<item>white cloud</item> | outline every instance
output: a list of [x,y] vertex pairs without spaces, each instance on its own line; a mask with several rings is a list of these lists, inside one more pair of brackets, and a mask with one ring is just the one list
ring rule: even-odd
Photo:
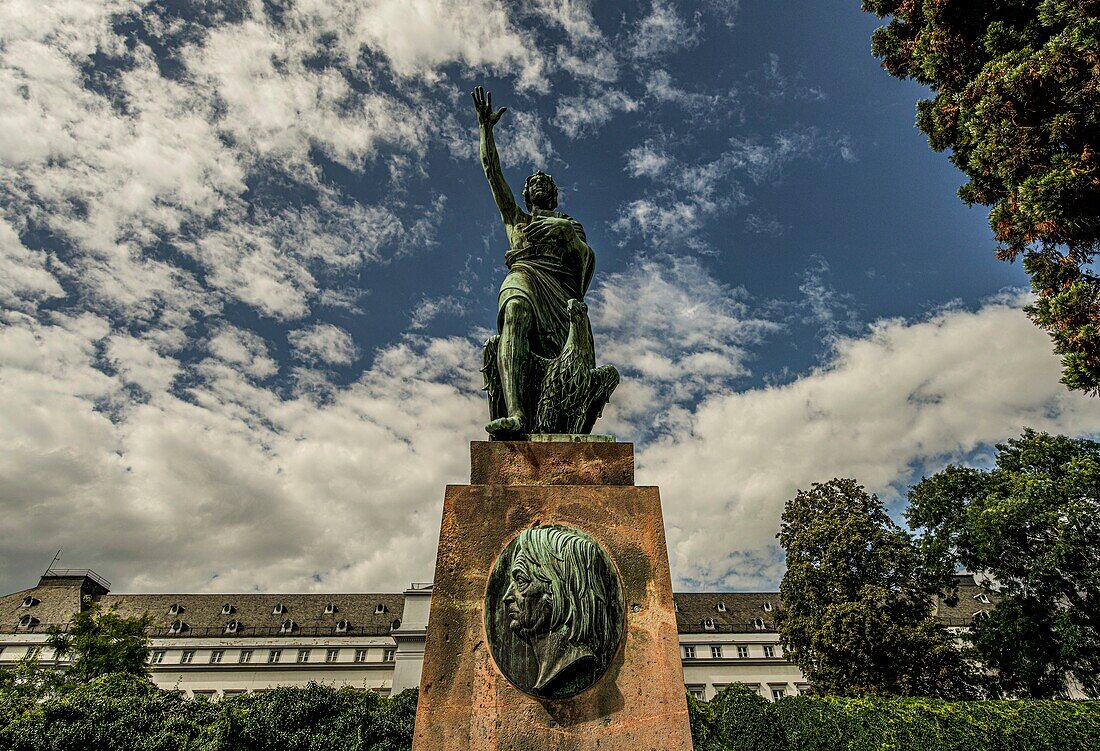
[[307,328],[295,330],[288,333],[288,338],[298,357],[306,361],[334,365],[350,365],[358,356],[358,350],[350,334],[346,330],[331,324],[316,324]]
[[596,132],[621,112],[632,112],[638,109],[638,102],[623,91],[614,89],[596,89],[592,93],[559,98],[553,124],[564,132],[567,137],[574,139]]
[[[514,112],[509,110],[508,115],[507,134],[499,145],[501,160],[506,167],[521,167],[528,168],[532,171],[547,166],[557,155],[538,115],[532,112]],[[471,147],[475,140],[469,139]]]
[[227,364],[253,377],[265,378],[278,373],[278,366],[274,359],[270,357],[268,347],[262,338],[252,332],[228,324],[221,327],[208,341],[207,348],[210,354]]
[[709,587],[758,588],[774,586],[783,571],[774,540],[783,503],[799,488],[837,476],[855,477],[873,492],[890,495],[892,486],[907,482],[913,465],[932,471],[983,446],[1018,435],[1023,426],[1071,434],[1094,431],[1100,420],[1100,402],[1067,391],[1058,381],[1058,362],[1049,352],[1049,340],[1019,311],[1020,298],[990,302],[976,312],[948,309],[924,321],[884,320],[873,325],[868,335],[838,340],[833,356],[820,368],[784,386],[716,395],[705,400],[692,412],[683,432],[644,448],[639,457],[639,482],[662,485],[673,568],[680,581]]
[[14,228],[4,219],[0,217],[0,306],[7,308],[33,308],[33,304],[40,299],[64,296],[64,290],[49,270],[46,252],[29,250],[24,246]]
[[677,50],[693,46],[698,42],[698,34],[700,30],[700,22],[697,16],[691,24],[680,16],[674,5],[664,0],[652,0],[649,13],[639,21],[629,40],[631,54],[641,61],[668,54]]

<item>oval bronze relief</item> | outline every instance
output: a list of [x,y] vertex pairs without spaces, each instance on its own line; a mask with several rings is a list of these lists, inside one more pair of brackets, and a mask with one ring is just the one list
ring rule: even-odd
[[575,695],[597,682],[615,655],[623,630],[624,606],[619,574],[607,553],[592,537],[578,529],[563,525],[541,525],[521,531],[505,548],[494,565],[488,582],[485,605],[485,626],[489,647],[498,667],[513,685],[525,692],[542,698],[557,699]]

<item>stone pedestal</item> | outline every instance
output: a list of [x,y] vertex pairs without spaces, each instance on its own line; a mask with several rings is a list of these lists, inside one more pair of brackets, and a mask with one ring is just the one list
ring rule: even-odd
[[[691,744],[665,536],[658,488],[633,486],[633,445],[624,443],[476,442],[472,445],[472,485],[447,486],[445,499],[412,751],[688,751]],[[497,556],[520,531],[538,524],[568,525],[589,534],[607,552],[621,576],[625,613],[622,641],[607,670],[595,684],[571,698],[551,700],[528,695],[510,683],[498,668],[487,644],[484,613],[487,582]]]

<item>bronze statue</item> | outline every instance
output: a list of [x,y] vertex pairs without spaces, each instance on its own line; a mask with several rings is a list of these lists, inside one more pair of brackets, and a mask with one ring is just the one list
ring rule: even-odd
[[596,255],[587,243],[582,225],[570,216],[556,211],[558,190],[551,176],[539,170],[526,179],[522,195],[528,212],[519,208],[503,175],[492,130],[507,109],[492,110],[491,95],[479,86],[472,92],[479,123],[481,161],[508,236],[509,248],[504,257],[509,271],[499,290],[497,323],[499,334],[486,342],[482,368],[489,397],[491,421],[485,426],[492,439],[522,438],[524,434],[539,432],[568,432],[589,433],[620,378],[612,366],[596,368],[590,326],[583,300],[593,276]]
[[624,607],[618,574],[606,552],[586,533],[566,525],[541,525],[522,531],[498,558],[490,577],[485,608],[486,628],[491,652],[499,667],[512,683],[527,693],[546,698],[561,698],[581,692],[601,677],[615,655],[622,634]]

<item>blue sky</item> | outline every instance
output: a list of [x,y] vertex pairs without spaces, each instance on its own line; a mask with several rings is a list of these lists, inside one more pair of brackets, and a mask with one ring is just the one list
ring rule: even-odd
[[617,364],[625,379],[599,428],[637,443],[640,482],[661,485],[674,575],[680,587],[754,589],[776,587],[783,565],[773,539],[783,501],[811,482],[852,475],[896,505],[907,483],[952,461],[984,461],[995,443],[1031,427],[1077,435],[1096,429],[1098,403],[1063,391],[1047,340],[1021,314],[1027,280],[1019,267],[995,261],[984,208],[966,208],[953,194],[963,178],[912,126],[921,87],[887,77],[868,50],[875,20],[853,2],[633,2],[441,0],[256,0],[146,3],[139,0],[8,0],[0,9],[0,431],[7,450],[0,460],[0,584],[7,592],[28,585],[60,546],[67,565],[95,567],[125,590],[384,589],[430,578],[444,483],[462,482],[486,412],[479,390],[479,344],[492,329],[506,240],[479,166],[470,89],[484,84],[509,111],[497,129],[507,176],[516,192],[535,167],[553,174],[562,191],[560,208],[583,222],[598,263],[589,297],[600,360]]

